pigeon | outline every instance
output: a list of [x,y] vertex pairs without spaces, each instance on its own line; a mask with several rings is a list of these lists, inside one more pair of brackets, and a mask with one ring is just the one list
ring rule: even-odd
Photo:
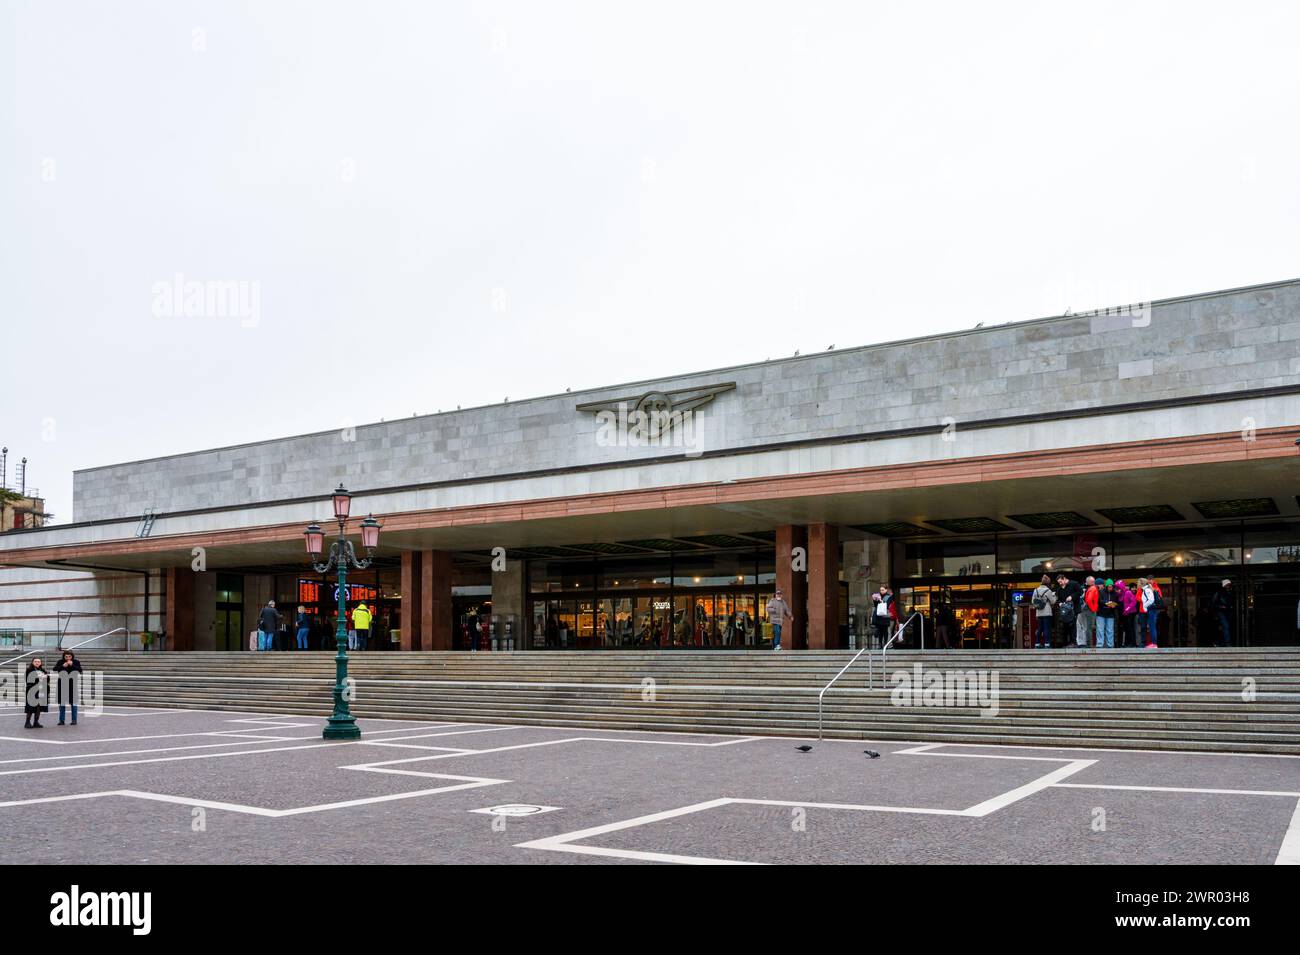
[[880,753],[869,749],[862,751],[872,759],[880,758]]
[[804,744],[799,746],[795,748],[801,752],[807,752],[812,750],[812,746]]

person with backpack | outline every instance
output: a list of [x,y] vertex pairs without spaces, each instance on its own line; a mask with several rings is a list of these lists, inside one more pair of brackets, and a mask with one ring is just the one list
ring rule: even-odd
[[1115,644],[1115,626],[1117,614],[1120,607],[1120,596],[1116,593],[1113,579],[1106,579],[1103,585],[1098,588],[1096,618],[1097,630],[1096,639],[1098,648],[1113,648]]
[[1084,588],[1078,581],[1071,580],[1063,573],[1057,576],[1059,602],[1057,608],[1058,623],[1063,646],[1067,647],[1071,645],[1071,636],[1077,637],[1076,624],[1078,616],[1083,608]]
[[82,667],[72,650],[64,650],[61,659],[54,672],[58,696],[58,725],[64,726],[66,706],[71,705],[71,725],[75,726],[78,722],[78,697],[82,672]]
[[1051,587],[1049,575],[1044,574],[1039,585],[1032,594],[1031,601],[1036,613],[1036,631],[1034,648],[1052,648],[1053,606],[1057,603],[1058,597]]
[[1138,582],[1139,612],[1139,626],[1141,637],[1140,645],[1146,648],[1158,648],[1158,620],[1160,611],[1164,605],[1163,596],[1158,584],[1154,579],[1140,578]]

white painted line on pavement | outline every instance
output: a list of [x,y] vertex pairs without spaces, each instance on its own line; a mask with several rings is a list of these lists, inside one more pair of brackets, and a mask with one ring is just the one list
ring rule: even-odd
[[1300,792],[1284,791],[1248,790],[1217,788],[1176,787],[1141,785],[1094,784],[1080,784],[1058,783],[1054,788],[1070,788],[1149,792],[1261,796],[1266,797],[1271,796],[1300,798]]
[[1284,836],[1277,856],[1274,865],[1300,865],[1300,802],[1298,802],[1287,831]]
[[1060,780],[1066,778],[1095,764],[1097,760],[1075,760],[1031,782],[985,801],[964,811],[964,815],[979,817],[988,815],[1027,797],[1052,786]]
[[434,774],[415,774],[434,778],[463,781],[458,784],[434,788],[281,810],[135,790],[116,790],[92,793],[0,802],[0,808],[16,807],[82,799],[92,799],[117,796],[246,814],[271,818],[280,818],[338,809],[376,804],[507,783],[508,780]]
[[[0,760],[0,765],[50,761],[60,759],[90,759],[109,756],[128,755],[183,751],[195,749],[242,745],[238,739],[230,739],[231,735],[247,735],[236,734],[232,731],[216,731],[173,734],[155,736],[88,738],[63,741],[47,741],[61,745],[111,743],[157,739],[204,737],[218,737],[229,741],[222,743],[164,747],[136,750],[104,752],[81,752],[62,756],[30,757]],[[320,740],[319,734],[301,737],[262,737],[259,741],[295,741]],[[407,728],[403,727],[384,730],[370,730],[367,735],[402,733],[421,727]],[[260,738],[249,738],[248,743],[258,742]],[[407,737],[393,737],[400,740]]]

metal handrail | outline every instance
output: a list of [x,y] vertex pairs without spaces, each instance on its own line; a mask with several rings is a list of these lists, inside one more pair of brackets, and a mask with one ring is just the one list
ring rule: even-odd
[[913,619],[918,619],[920,627],[920,648],[924,650],[924,617],[919,611],[915,611],[906,620],[901,623],[895,632],[882,649],[882,688],[884,688],[884,682],[886,678],[886,664],[887,652],[890,646],[904,634],[907,627]]
[[[869,645],[865,645],[820,691],[818,697],[818,740],[823,740],[823,699],[825,694],[852,666],[864,653],[868,653],[868,662],[869,668],[867,688],[871,690],[874,686],[874,668]],[[901,623],[882,648],[882,689],[884,685],[885,661],[888,648],[905,633],[905,628],[915,619],[919,620],[921,633],[921,648],[924,649],[924,616],[917,610]]]
[[129,630],[124,627],[119,627],[106,632],[99,634],[73,646],[61,649],[57,647],[51,648],[47,647],[43,648],[36,648],[2,662],[9,663],[19,660],[26,656],[50,650],[54,651],[54,655],[61,655],[64,650],[73,650],[106,636],[119,632],[125,633],[129,635]]
[[[870,646],[865,644],[854,656],[821,690],[818,697],[818,737],[819,741],[823,739],[822,725],[823,703],[823,698],[825,694],[831,687],[858,659],[864,652],[869,653]],[[872,679],[869,669],[868,689],[871,685]],[[869,654],[868,660],[870,667],[871,659]]]

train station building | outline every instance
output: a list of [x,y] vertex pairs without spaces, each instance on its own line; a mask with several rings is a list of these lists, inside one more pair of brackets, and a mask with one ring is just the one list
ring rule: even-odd
[[77,471],[71,521],[0,532],[0,628],[38,645],[60,638],[66,646],[110,630],[165,632],[165,650],[247,650],[258,609],[273,598],[290,616],[300,603],[328,634],[335,605],[334,581],[313,571],[303,543],[307,524],[332,525],[331,492],[341,483],[351,491],[353,516],[372,514],[383,526],[373,567],[350,575],[349,606],[364,601],[377,610],[373,649],[569,650],[771,648],[766,602],[779,586],[796,613],[787,648],[860,646],[872,592],[887,584],[905,613],[951,609],[961,647],[1028,647],[1033,613],[1026,596],[1043,574],[1158,579],[1166,594],[1162,646],[1211,646],[1222,635],[1208,599],[1231,580],[1231,644],[1253,646],[1296,643],[1300,556],[1300,281],[1288,281],[744,365]]

